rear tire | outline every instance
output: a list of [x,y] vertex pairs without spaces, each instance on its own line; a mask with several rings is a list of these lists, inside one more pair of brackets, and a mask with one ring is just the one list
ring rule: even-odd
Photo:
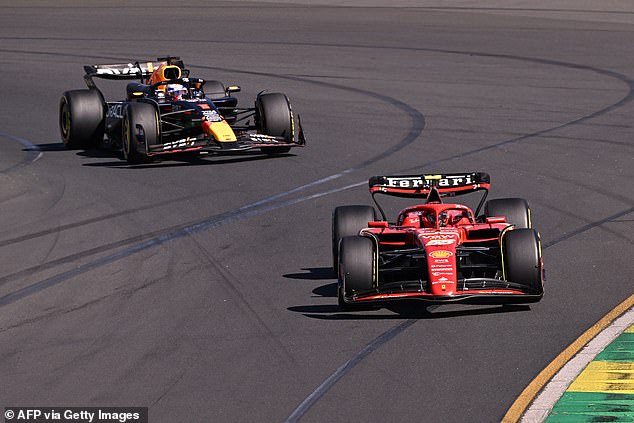
[[[294,129],[292,113],[290,103],[286,95],[279,93],[267,93],[258,95],[255,103],[257,115],[258,127],[260,133],[271,136],[282,137],[289,143],[294,141]],[[290,151],[290,147],[262,147],[261,151],[268,154],[282,154]]]
[[338,279],[339,292],[338,299],[339,305],[348,309],[351,305],[345,302],[344,297],[351,297],[355,294],[372,290],[374,286],[375,249],[373,241],[368,238],[360,236],[348,236],[341,240],[339,251],[339,259],[340,265]]
[[502,242],[502,250],[505,278],[507,281],[520,284],[526,287],[527,291],[532,294],[543,294],[543,288],[541,251],[539,243],[539,235],[534,229],[514,229],[506,232],[503,237]]
[[105,102],[100,92],[95,89],[84,89],[82,90],[73,90],[64,92],[60,100],[59,111],[59,123],[62,140],[67,149],[88,149],[96,147],[103,140],[105,127]]
[[531,228],[530,209],[527,201],[521,198],[506,198],[502,199],[497,199],[486,201],[484,213],[486,217],[501,216],[507,217],[506,218],[507,223],[515,225],[515,229],[520,229]]
[[363,205],[353,205],[349,206],[342,206],[335,208],[333,213],[332,228],[332,247],[333,271],[338,272],[339,243],[342,238],[349,236],[355,236],[359,235],[359,231],[367,227],[369,221],[374,221],[378,218],[374,207]]
[[[137,102],[127,103],[122,121],[122,145],[123,155],[129,164],[135,164],[150,160],[147,154],[147,146],[159,143],[159,124],[158,113],[156,109],[152,104]],[[138,152],[141,145],[144,151]]]

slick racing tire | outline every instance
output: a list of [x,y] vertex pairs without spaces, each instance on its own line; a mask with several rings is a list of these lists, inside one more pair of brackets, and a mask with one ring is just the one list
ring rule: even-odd
[[514,229],[506,232],[502,239],[502,255],[505,279],[510,282],[517,283],[525,286],[527,291],[532,294],[543,294],[542,264],[540,242],[538,233],[532,229]]
[[[289,143],[294,141],[294,127],[292,113],[290,103],[286,95],[279,93],[267,93],[258,95],[255,103],[256,107],[258,129],[260,133],[271,136],[282,137]],[[282,154],[290,151],[290,147],[262,147],[261,151],[268,154]]]
[[494,199],[486,202],[484,212],[486,217],[501,216],[507,217],[506,218],[507,223],[515,225],[515,229],[520,229],[531,228],[530,209],[527,201],[521,198],[505,198],[503,199]]
[[338,302],[341,307],[346,308],[350,308],[351,304],[345,302],[345,297],[350,298],[356,293],[365,292],[372,290],[374,286],[375,249],[373,241],[368,238],[360,236],[348,236],[341,240],[339,252],[339,259],[341,264],[338,279]]
[[339,242],[343,237],[359,235],[359,231],[367,227],[369,221],[377,221],[377,213],[373,207],[364,205],[352,205],[348,206],[341,206],[334,209],[332,221],[332,248],[333,270],[338,273]]
[[223,83],[219,81],[206,81],[204,86],[205,96],[212,100],[214,99],[226,97],[226,89]]
[[237,98],[231,96],[227,91],[227,89],[223,83],[219,81],[207,81],[204,86],[205,97],[211,100],[218,109],[219,113],[223,116],[229,125],[232,125],[236,122],[238,114],[237,105]]
[[158,113],[155,106],[149,103],[135,102],[127,103],[122,120],[122,149],[124,158],[128,163],[133,164],[141,163],[149,160],[147,153],[147,146],[157,144],[159,140],[159,120]]
[[95,89],[84,89],[80,90],[73,90],[64,92],[60,100],[59,107],[59,122],[61,137],[64,144],[67,149],[87,149],[97,147],[104,137],[105,123],[105,102],[100,92]]

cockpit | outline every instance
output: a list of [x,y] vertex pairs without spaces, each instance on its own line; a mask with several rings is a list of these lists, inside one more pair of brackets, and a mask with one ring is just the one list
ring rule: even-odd
[[454,227],[463,225],[467,225],[475,223],[472,212],[468,208],[464,207],[446,208],[442,209],[435,207],[421,207],[409,208],[400,213],[397,224],[401,226],[419,228],[432,228],[436,229],[446,227]]

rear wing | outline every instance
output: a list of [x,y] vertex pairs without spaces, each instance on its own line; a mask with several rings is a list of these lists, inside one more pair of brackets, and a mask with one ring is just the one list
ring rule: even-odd
[[149,77],[155,69],[166,62],[142,62],[144,63],[134,62],[136,63],[118,64],[85,65],[84,68],[87,76],[108,79],[136,79]]
[[157,61],[149,61],[119,64],[105,64],[85,65],[84,69],[86,73],[84,78],[89,88],[95,88],[92,78],[98,78],[116,80],[131,80],[138,79],[143,80],[149,78],[158,67],[165,64],[178,66],[182,71],[184,77],[188,76],[189,71],[185,69],[183,61],[179,57],[171,56],[158,58]]
[[369,187],[372,197],[383,217],[386,221],[385,213],[375,197],[376,194],[384,194],[397,197],[416,198],[426,198],[428,202],[442,202],[441,197],[460,195],[484,190],[484,194],[475,212],[477,216],[487,196],[490,185],[490,174],[482,172],[464,173],[386,176],[374,176],[369,179]]
[[369,189],[372,194],[379,193],[395,196],[404,197],[427,197],[434,187],[441,196],[451,196],[464,194],[481,190],[488,190],[490,187],[490,178],[489,174],[482,172],[472,172],[469,173],[435,174],[419,175],[397,176],[374,176],[369,179]]

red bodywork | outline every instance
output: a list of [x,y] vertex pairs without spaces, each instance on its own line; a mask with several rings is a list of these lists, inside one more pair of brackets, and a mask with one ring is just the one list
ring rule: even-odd
[[[472,210],[463,205],[443,203],[420,205],[404,209],[398,216],[399,225],[390,227],[386,222],[368,222],[369,228],[362,230],[362,235],[370,235],[379,242],[379,249],[397,246],[401,248],[417,247],[423,248],[427,256],[427,274],[430,292],[408,292],[386,293],[359,297],[358,300],[380,300],[394,298],[418,297],[422,298],[451,297],[467,295],[496,295],[500,294],[515,295],[524,295],[523,291],[511,289],[476,289],[460,290],[457,283],[458,276],[456,248],[461,245],[480,244],[484,242],[499,242],[500,234],[510,226],[503,217],[490,218],[484,223],[475,223]],[[482,230],[498,235],[491,237],[480,237],[471,235]],[[426,216],[436,216],[435,222],[430,221]],[[444,221],[438,218],[444,213],[448,215]]]
[[[357,292],[345,298],[344,303],[379,302],[396,299],[417,299],[435,303],[462,302],[480,304],[523,303],[538,302],[543,293],[530,291],[526,286],[506,280],[504,274],[502,243],[505,234],[515,228],[502,216],[476,217],[469,207],[459,204],[442,202],[441,197],[485,190],[478,212],[490,187],[488,174],[482,173],[413,176],[375,177],[370,178],[370,193],[404,197],[427,197],[427,203],[405,208],[399,214],[396,222],[391,224],[384,220],[371,222],[358,235],[372,239],[375,245],[375,253],[373,275],[373,289]],[[543,269],[540,258],[541,277],[543,282]]]

